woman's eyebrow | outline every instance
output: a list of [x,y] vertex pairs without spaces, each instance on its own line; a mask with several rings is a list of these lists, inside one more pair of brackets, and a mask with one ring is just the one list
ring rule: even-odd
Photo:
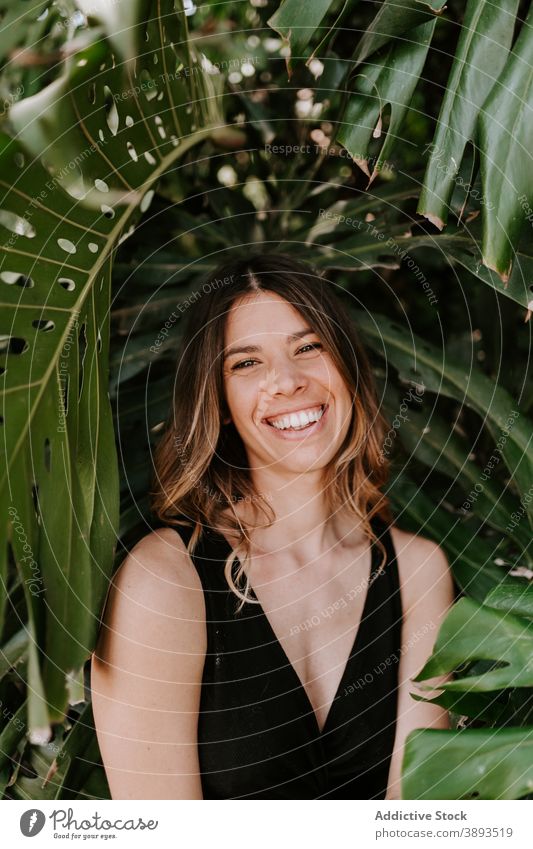
[[[245,346],[235,346],[227,350],[224,355],[224,360],[231,356],[231,355],[245,353],[255,353],[262,350],[260,346],[254,345],[249,345]],[[285,337],[287,342],[291,342],[299,339],[307,335],[315,333],[315,331],[311,328],[307,327]]]

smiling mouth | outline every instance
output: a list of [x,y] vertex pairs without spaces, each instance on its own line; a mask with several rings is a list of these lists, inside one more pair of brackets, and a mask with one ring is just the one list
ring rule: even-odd
[[[300,413],[288,414],[284,416],[277,416],[270,419],[264,418],[263,422],[278,431],[283,432],[295,432],[304,431],[311,428],[320,422],[327,408],[328,404],[323,404],[313,408],[306,408]],[[295,417],[298,421],[296,424]],[[308,411],[312,411],[309,415]]]

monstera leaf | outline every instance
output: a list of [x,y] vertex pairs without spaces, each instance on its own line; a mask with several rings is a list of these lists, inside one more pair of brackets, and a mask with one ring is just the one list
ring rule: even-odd
[[455,55],[455,59],[443,98],[435,134],[429,152],[429,159],[418,209],[441,229],[446,222],[455,180],[468,141],[473,138],[476,122],[484,101],[502,70],[508,55],[513,33],[513,22],[517,12],[518,0],[507,0],[496,5],[489,2],[477,0],[468,4]]
[[[62,720],[68,704],[83,700],[82,666],[93,648],[112,564],[118,527],[118,472],[108,387],[109,323],[111,270],[116,247],[127,238],[154,195],[153,183],[184,153],[219,126],[218,83],[208,64],[190,49],[184,10],[172,1],[139,0],[121,5],[90,1],[78,5],[90,15],[65,59],[59,76],[39,93],[15,104],[9,116],[15,133],[0,137],[0,177],[2,189],[0,264],[2,419],[2,474],[0,492],[2,531],[9,539],[26,601],[28,638],[28,685],[27,722],[32,742],[50,737],[50,723]],[[2,547],[0,573],[5,611],[8,570],[7,551]]]
[[519,799],[530,793],[533,779],[533,728],[495,728],[451,731],[418,728],[407,736],[403,766],[402,799]]
[[490,214],[483,217],[484,231],[483,235],[485,263],[488,267],[497,271],[505,282],[509,279],[514,262],[516,245],[525,227],[530,227],[533,201],[533,171],[531,163],[531,139],[533,132],[533,110],[532,106],[533,88],[533,5],[531,8],[500,76],[484,103],[479,126],[482,186]]
[[[410,109],[419,110],[415,97],[428,73],[424,70],[428,52],[435,50],[439,64],[448,59],[440,43],[434,48],[435,31],[441,27],[455,44],[455,31],[460,30],[445,84],[434,85],[442,98],[433,136],[427,135],[424,152],[428,159],[417,210],[441,230],[447,222],[452,194],[461,177],[461,167],[467,147],[472,145],[479,154],[473,169],[473,177],[480,170],[482,192],[477,211],[483,223],[481,257],[485,270],[492,270],[505,290],[513,269],[521,269],[517,246],[529,225],[533,198],[530,144],[532,125],[531,97],[533,53],[533,7],[524,21],[519,20],[519,0],[504,0],[496,4],[483,0],[470,0],[446,14],[457,14],[451,29],[445,18],[446,7],[442,0],[382,0],[371,23],[365,23],[360,4],[312,0],[305,12],[296,0],[284,0],[268,22],[282,36],[293,60],[320,58],[325,67],[332,63],[341,70],[334,87],[344,93],[343,110],[339,115],[337,100],[331,118],[338,130],[337,139],[369,178],[369,186],[402,142],[404,119]],[[344,55],[339,47],[343,28],[347,37]],[[352,48],[355,32],[362,33]]]
[[431,657],[414,680],[419,681],[450,672],[465,662],[480,659],[497,662],[497,668],[488,670],[478,675],[464,675],[442,685],[445,690],[476,691],[488,691],[502,689],[506,687],[533,687],[533,624],[514,614],[490,608],[469,598],[461,598],[450,610],[441,626]]
[[[337,139],[348,151],[368,177],[370,185],[386,163],[393,149],[415,89],[425,63],[435,26],[435,19],[414,28],[411,39],[394,42],[383,54],[358,68],[350,85],[351,92],[338,134]],[[381,138],[384,112],[387,105],[390,105],[390,123],[377,159],[370,172],[368,152],[372,139]]]
[[[482,605],[470,598],[462,598],[450,609],[440,627],[431,657],[413,680],[418,682],[455,671],[455,677],[441,686],[442,694],[429,700],[463,715],[463,721],[470,717],[503,727],[479,728],[464,727],[453,730],[416,729],[407,736],[402,767],[402,798],[419,799],[505,798],[518,799],[531,792],[533,729],[531,723],[533,704],[533,624],[527,616],[531,613],[530,588],[526,582],[506,580],[492,589]],[[427,700],[422,696],[411,693],[416,700]],[[524,724],[509,727],[520,720]]]

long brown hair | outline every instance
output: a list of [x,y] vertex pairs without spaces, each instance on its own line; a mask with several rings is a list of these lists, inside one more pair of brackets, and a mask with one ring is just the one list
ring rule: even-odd
[[[305,318],[333,359],[353,397],[352,420],[344,441],[324,472],[324,494],[329,515],[346,508],[362,524],[367,536],[378,544],[383,553],[382,567],[386,560],[385,547],[373,532],[370,521],[377,514],[388,523],[393,522],[388,499],[380,490],[389,478],[389,464],[383,453],[383,441],[387,431],[387,424],[379,409],[374,379],[368,358],[345,307],[334,293],[333,285],[307,265],[284,254],[260,254],[222,265],[185,306],[188,310],[176,367],[174,400],[161,438],[155,450],[151,497],[152,513],[164,524],[193,526],[193,532],[187,550],[192,554],[206,527],[236,533],[238,542],[226,560],[225,574],[229,587],[241,599],[240,610],[246,601],[254,601],[244,568],[250,553],[249,527],[244,526],[235,509],[235,504],[242,500],[253,502],[271,524],[276,518],[266,498],[255,491],[251,481],[244,444],[233,423],[222,424],[229,412],[224,398],[223,357],[226,319],[232,306],[241,298],[259,290],[274,293],[286,300]],[[235,557],[241,561],[236,575],[231,575]],[[244,587],[239,585],[244,575]]]

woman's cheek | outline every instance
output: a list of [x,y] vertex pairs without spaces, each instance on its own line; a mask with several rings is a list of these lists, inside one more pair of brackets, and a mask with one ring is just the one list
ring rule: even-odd
[[272,398],[278,390],[277,381],[278,375],[275,369],[270,369],[265,378],[259,381],[256,392],[256,409],[254,421],[256,425],[260,424],[262,419],[267,412],[270,402]]

